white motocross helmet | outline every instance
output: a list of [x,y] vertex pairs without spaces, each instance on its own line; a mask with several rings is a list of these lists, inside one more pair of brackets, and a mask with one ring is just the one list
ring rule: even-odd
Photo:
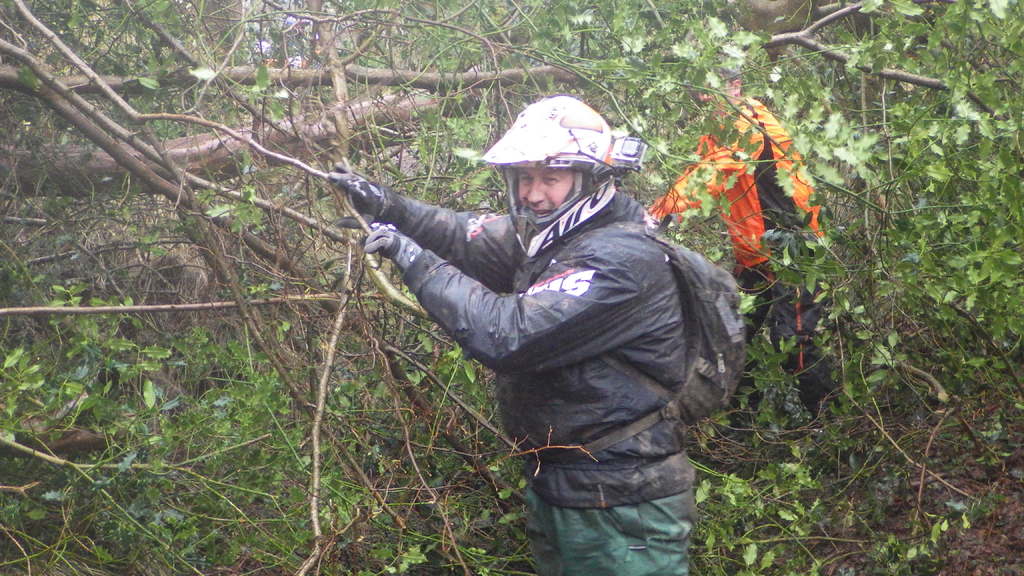
[[[532,256],[558,238],[585,221],[609,204],[615,192],[614,179],[615,169],[612,163],[612,151],[615,140],[610,127],[601,115],[582,102],[570,96],[561,95],[546,98],[530,105],[520,113],[512,127],[483,156],[484,160],[501,168],[505,178],[509,207],[515,221],[517,234],[528,255]],[[519,203],[517,169],[531,166],[572,169],[575,177],[573,188],[561,206],[550,214],[540,217]]]

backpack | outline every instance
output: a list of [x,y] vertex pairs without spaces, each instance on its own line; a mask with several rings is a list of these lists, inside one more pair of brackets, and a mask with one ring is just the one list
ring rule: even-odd
[[[664,407],[584,445],[585,450],[595,453],[647,429],[662,420],[680,420],[685,424],[694,424],[724,406],[737,388],[746,360],[746,342],[744,321],[739,311],[739,292],[733,276],[698,253],[670,242],[652,229],[645,227],[644,234],[658,244],[666,256],[675,277],[684,315],[689,368],[683,384],[673,393]],[[604,355],[605,362],[643,382],[664,390],[665,386],[630,364],[612,356]]]

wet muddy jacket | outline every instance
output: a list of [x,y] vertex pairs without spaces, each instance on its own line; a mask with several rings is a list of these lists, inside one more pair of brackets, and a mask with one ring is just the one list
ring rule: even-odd
[[545,500],[556,506],[590,508],[640,502],[679,493],[692,487],[693,471],[683,450],[682,426],[666,420],[589,458],[579,449],[555,447],[582,445],[662,407],[670,392],[636,380],[603,360],[612,354],[672,389],[682,380],[685,365],[681,307],[670,267],[658,246],[636,229],[610,226],[617,222],[643,222],[643,207],[619,192],[606,208],[529,259],[515,237],[511,217],[454,212],[397,197],[379,220],[391,222],[426,249],[405,272],[404,280],[430,314],[471,356],[496,372],[496,394],[505,429],[524,453],[525,474],[533,489]]

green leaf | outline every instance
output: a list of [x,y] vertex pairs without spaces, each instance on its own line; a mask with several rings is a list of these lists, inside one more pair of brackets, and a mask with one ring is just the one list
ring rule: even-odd
[[203,81],[207,81],[211,80],[216,76],[216,72],[211,69],[207,67],[199,67],[201,68],[190,69],[189,73],[198,79]]
[[37,91],[40,85],[40,81],[33,71],[27,67],[23,66],[18,69],[18,80],[33,91]]
[[752,543],[747,545],[744,551],[743,558],[746,566],[750,566],[755,563],[758,555],[758,547],[756,543]]
[[232,205],[226,204],[218,204],[208,209],[205,213],[209,218],[217,218],[232,214],[236,208]]
[[12,367],[20,358],[23,355],[24,351],[23,349],[19,347],[10,352],[5,359],[3,367],[5,369]]
[[270,78],[268,69],[266,65],[261,65],[257,70],[256,74],[255,83],[256,87],[261,91],[266,89],[270,84]]
[[892,0],[891,4],[894,9],[901,14],[908,16],[916,16],[923,13],[925,10],[910,0]]
[[153,90],[157,90],[160,86],[159,82],[155,79],[143,77],[139,77],[137,80],[139,84],[148,89]]
[[1005,19],[1007,14],[1007,9],[1009,5],[1009,0],[989,0],[989,6],[994,16],[999,19]]
[[634,54],[642,51],[646,45],[646,38],[643,36],[638,35],[634,36],[627,36],[622,39],[622,47],[625,52]]
[[143,355],[153,359],[165,359],[171,356],[171,351],[165,348],[156,346],[148,346],[141,351]]
[[865,13],[869,13],[877,11],[879,7],[883,4],[883,0],[865,0],[861,9],[860,12]]
[[41,520],[46,517],[46,513],[45,509],[36,507],[37,508],[32,508],[27,512],[26,517],[32,520]]
[[127,453],[123,459],[118,463],[117,467],[119,471],[123,472],[131,467],[132,463],[134,462],[138,455],[137,451],[132,451]]
[[143,401],[147,409],[150,409],[154,407],[156,402],[156,394],[154,385],[151,380],[148,379],[144,381],[143,388]]

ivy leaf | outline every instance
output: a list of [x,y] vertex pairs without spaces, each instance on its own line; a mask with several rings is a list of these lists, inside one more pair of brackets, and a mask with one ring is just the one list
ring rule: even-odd
[[56,490],[48,491],[41,495],[41,499],[52,502],[60,502],[64,501],[65,493]]
[[723,21],[715,17],[711,17],[707,19],[706,28],[709,34],[713,38],[725,38],[729,33],[729,29]]

